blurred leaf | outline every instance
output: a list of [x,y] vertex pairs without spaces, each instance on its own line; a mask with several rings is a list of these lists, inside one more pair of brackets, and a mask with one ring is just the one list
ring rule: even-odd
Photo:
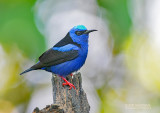
[[128,12],[129,12],[128,6],[127,5],[129,0],[97,0],[99,5],[105,9],[106,11],[106,18],[108,22],[111,33],[111,37],[115,38],[114,39],[114,49],[113,51],[116,55],[116,53],[120,52],[120,51],[122,48],[124,43],[127,39],[130,32],[130,29],[132,25],[131,19]]
[[10,45],[14,45],[15,44],[22,50],[25,55],[36,58],[44,51],[45,47],[45,40],[43,36],[39,33],[35,25],[34,20],[33,12],[32,11],[33,1],[22,0],[16,0],[16,2],[15,3],[11,2],[7,1],[9,2],[1,2],[0,15],[0,42],[6,47],[10,48]]
[[15,108],[15,106],[10,102],[5,100],[1,100],[0,98],[0,113],[12,113],[12,112]]
[[144,37],[145,32],[143,35],[137,34],[134,37],[134,34],[130,40],[128,40],[128,41],[125,48],[126,60],[126,64],[131,74],[132,75],[137,78],[142,85],[144,85],[145,88],[152,91],[152,92],[156,92],[159,93],[160,91],[160,75],[159,77],[160,69],[160,57],[159,48],[155,47],[157,46],[152,45],[153,43],[154,42],[150,43],[150,40],[147,35],[145,36]]
[[12,46],[12,50],[7,53],[4,50],[0,45],[0,62],[2,62],[2,64],[0,66],[0,99],[11,102],[14,105],[18,105],[22,103],[27,103],[29,100],[32,93],[32,88],[26,84],[26,83],[22,77],[23,76],[17,76],[19,75],[20,65],[25,59],[21,54],[18,48],[14,46]]
[[102,87],[99,89],[97,89],[97,92],[101,100],[100,113],[119,113],[121,112],[117,110],[119,109],[117,108],[115,103],[114,102],[118,97],[114,90],[108,87],[107,89],[106,89],[105,85],[104,87]]
[[[19,84],[14,87],[9,87],[6,91],[2,93],[0,98],[1,98],[10,102],[14,104],[14,105],[18,105],[24,103],[28,103],[28,102],[30,99],[32,92],[31,88],[30,88],[24,83],[20,83],[22,84]],[[18,81],[17,82],[15,81],[13,82],[17,83]]]

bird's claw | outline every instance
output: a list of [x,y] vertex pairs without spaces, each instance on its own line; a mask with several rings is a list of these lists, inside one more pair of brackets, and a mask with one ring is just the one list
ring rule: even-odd
[[75,86],[69,82],[64,83],[62,84],[63,86],[68,85],[70,86],[69,90],[72,89],[72,86],[75,90]]
[[73,73],[70,74],[70,75],[72,78],[73,80]]
[[60,76],[60,77],[66,82],[62,84],[63,86],[68,85],[70,86],[69,90],[70,89],[73,87],[75,90],[75,86],[66,80],[64,77]]
[[71,73],[70,76],[73,76],[73,73]]

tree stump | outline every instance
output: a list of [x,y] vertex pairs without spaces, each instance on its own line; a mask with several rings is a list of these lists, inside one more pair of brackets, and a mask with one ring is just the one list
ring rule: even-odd
[[[41,110],[40,111],[37,107],[33,112],[34,113],[67,113],[89,113],[90,109],[90,107],[87,99],[86,94],[83,89],[82,86],[82,80],[81,75],[82,74],[78,73],[74,75],[73,74],[73,79],[71,76],[67,76],[66,79],[75,86],[76,90],[72,88],[73,89],[69,90],[69,86],[64,86],[63,88],[62,83],[64,83],[64,82],[59,76],[55,75],[52,76],[52,80],[53,92],[53,105],[49,106],[49,105],[45,108]],[[56,112],[56,111],[58,108],[61,112]],[[51,108],[55,108],[53,109]],[[57,109],[55,109],[56,107]],[[56,110],[54,111],[52,110]]]

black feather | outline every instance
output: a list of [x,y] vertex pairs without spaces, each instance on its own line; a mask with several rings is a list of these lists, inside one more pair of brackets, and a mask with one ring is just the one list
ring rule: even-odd
[[30,71],[32,71],[32,69],[30,68],[26,70],[19,74],[21,75]]
[[70,33],[66,33],[68,34],[53,47],[60,47],[64,46],[68,44],[72,44],[78,46],[80,49],[81,47],[81,45],[75,42],[74,43],[72,39],[69,34]]

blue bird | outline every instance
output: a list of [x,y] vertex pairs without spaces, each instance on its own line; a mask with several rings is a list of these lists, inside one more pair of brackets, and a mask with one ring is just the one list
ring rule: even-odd
[[88,43],[89,33],[90,33],[98,30],[87,30],[87,28],[83,25],[80,25],[73,27],[62,40],[61,40],[55,45],[51,48],[42,54],[39,58],[39,59],[38,63],[37,63],[28,69],[21,73],[19,74],[21,75],[25,73],[33,70],[37,70],[39,69],[43,70],[59,75],[66,83],[61,84],[64,85],[68,85],[70,86],[69,90],[70,89],[73,87],[75,90],[75,86],[69,82],[63,77],[65,77],[70,74],[71,76],[72,74],[72,73],[80,69],[83,65],[84,64],[87,57],[88,51]]

